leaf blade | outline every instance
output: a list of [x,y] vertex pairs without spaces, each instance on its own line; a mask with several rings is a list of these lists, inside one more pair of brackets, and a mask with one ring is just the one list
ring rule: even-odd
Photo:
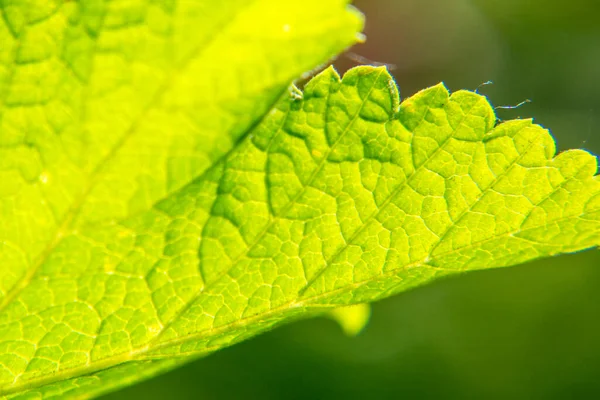
[[[5,25],[19,27],[10,29],[2,23],[3,52],[1,124],[3,165],[0,170],[6,192],[0,198],[5,215],[0,237],[11,253],[7,258],[20,268],[1,275],[0,308],[6,305],[41,264],[62,237],[85,225],[121,219],[148,209],[157,201],[183,186],[229,150],[267,111],[297,76],[352,44],[363,23],[360,14],[346,7],[346,2],[333,0],[294,14],[294,4],[264,0],[244,1],[217,7],[201,1],[158,4],[141,1],[128,3],[72,2],[49,5],[43,1],[36,4],[15,3],[7,7]],[[307,13],[314,19],[309,30],[301,22]],[[255,29],[256,20],[261,20],[262,32]],[[258,71],[252,76],[244,76],[243,71]],[[40,79],[46,84],[35,86]]]
[[[468,270],[512,265],[540,257],[597,246],[600,242],[600,188],[595,157],[583,151],[566,152],[554,157],[555,144],[548,132],[529,121],[511,121],[494,127],[495,116],[486,98],[464,90],[450,95],[442,84],[423,91],[400,104],[395,83],[384,68],[361,67],[348,72],[342,79],[330,68],[308,82],[302,98],[297,94],[285,98],[229,153],[186,186],[156,204],[152,209],[111,224],[90,225],[61,239],[28,286],[0,314],[0,353],[11,370],[3,390],[44,396],[91,393],[121,373],[110,366],[135,371],[142,361],[157,365],[199,357],[252,336],[281,323],[340,306],[373,301],[425,283],[433,279]],[[82,373],[96,378],[79,390]],[[65,384],[41,386],[61,377]]]

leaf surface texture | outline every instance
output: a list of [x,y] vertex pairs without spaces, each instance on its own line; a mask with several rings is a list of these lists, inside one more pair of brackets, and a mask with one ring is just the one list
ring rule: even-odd
[[40,2],[35,10],[16,2],[3,5],[2,42],[0,76],[0,214],[0,391],[11,397],[88,397],[118,387],[251,337],[280,323],[342,306],[374,301],[445,276],[471,270],[514,265],[538,258],[600,245],[600,188],[595,157],[580,149],[555,155],[555,143],[547,131],[526,119],[499,123],[487,99],[467,90],[450,94],[442,84],[429,88],[400,103],[397,87],[385,68],[358,67],[340,78],[331,67],[310,80],[302,93],[287,86],[299,74],[352,44],[361,25],[360,17],[342,1],[319,1],[314,4],[257,0],[217,6],[210,2]]

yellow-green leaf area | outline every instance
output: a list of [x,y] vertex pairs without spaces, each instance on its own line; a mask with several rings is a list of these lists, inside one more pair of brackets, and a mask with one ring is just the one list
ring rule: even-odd
[[[0,2],[0,245],[0,309],[3,315],[28,295],[23,293],[38,277],[50,273],[56,277],[67,276],[87,262],[97,262],[68,244],[79,231],[112,224],[148,211],[159,200],[168,197],[207,170],[260,122],[280,97],[288,91],[291,82],[361,39],[362,16],[343,0],[307,1],[235,0],[221,3],[205,0],[94,0],[66,1],[18,0]],[[88,335],[92,326],[113,326],[114,321],[101,321],[95,311],[87,318],[78,313],[90,305],[73,304],[71,311],[52,309],[71,320],[53,330],[37,326],[48,347],[38,352],[36,343],[3,341],[0,350],[0,392],[17,383],[20,374],[28,372],[44,381],[45,371],[68,370],[89,362],[89,354],[79,351],[95,339]],[[28,298],[39,306],[29,309],[31,324],[44,301],[55,305],[91,292],[103,298],[102,289],[91,275],[88,282],[61,294],[49,287]],[[119,312],[109,302],[98,303],[100,314],[123,318],[124,309]],[[72,252],[65,260],[57,261],[56,251],[67,246]],[[25,354],[37,354],[34,361],[20,357]],[[0,330],[0,335],[12,336],[11,329]],[[129,298],[136,299],[135,288]]]
[[294,2],[266,0],[239,0],[217,3],[205,0],[185,1],[65,1],[19,0],[1,3],[0,48],[0,210],[3,219],[0,225],[0,262],[12,265],[0,271],[0,306],[8,304],[21,281],[27,281],[49,255],[60,239],[86,225],[113,222],[148,210],[157,201],[179,189],[210,167],[258,122],[297,77],[356,42],[363,18],[341,0]]
[[[77,41],[76,49],[85,49],[80,31],[94,39],[90,68],[73,67],[50,50],[53,68],[43,67],[46,53],[28,53],[34,65],[3,63],[3,95],[0,171],[10,184],[2,184],[0,238],[0,281],[3,297],[0,313],[0,392],[12,398],[89,397],[135,381],[248,338],[282,323],[343,307],[371,302],[446,276],[472,270],[514,265],[538,258],[595,247],[600,244],[600,187],[596,157],[580,149],[555,155],[555,143],[548,131],[526,119],[499,123],[487,99],[470,91],[449,92],[441,83],[401,102],[396,85],[385,68],[358,67],[341,77],[330,67],[309,81],[302,92],[285,84],[295,78],[290,57],[317,62],[351,43],[360,24],[355,12],[345,12],[344,1],[320,1],[308,10],[317,22],[295,30],[298,14],[283,22],[281,9],[292,2],[255,1],[222,10],[205,2],[173,2],[168,10],[183,20],[172,21],[159,13],[166,4],[150,2],[68,2],[26,11],[16,2],[5,8],[3,28],[18,48],[30,28],[59,29],[58,42]],[[30,85],[35,73],[56,74],[67,67],[56,84],[70,83],[82,91],[42,90],[54,81],[44,81],[34,102],[27,96],[11,104],[22,72],[34,73],[22,81]],[[241,41],[256,42],[254,67],[242,63],[250,54],[223,52],[219,61],[212,58],[228,38],[230,47]],[[142,44],[154,37],[172,38],[159,55],[160,46]],[[298,33],[297,43],[272,38],[278,25],[281,35]],[[365,321],[365,312],[352,329],[355,333]],[[20,57],[16,48],[1,57]],[[262,31],[254,25],[260,15]]]

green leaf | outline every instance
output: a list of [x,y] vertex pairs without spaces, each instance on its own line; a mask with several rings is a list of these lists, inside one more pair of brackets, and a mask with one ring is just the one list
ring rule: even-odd
[[[0,2],[0,269],[0,324],[5,327],[6,310],[18,301],[23,290],[40,275],[63,237],[96,224],[109,224],[142,213],[201,174],[228,151],[259,122],[278,99],[287,92],[291,81],[316,65],[327,60],[361,38],[362,15],[347,6],[345,0],[319,0],[284,2],[272,0],[235,0],[220,4],[206,0],[184,1],[112,1],[92,0],[80,1],[18,0]],[[16,378],[13,371],[24,371],[22,363],[27,361],[11,354],[16,342],[3,340],[5,331],[0,328],[0,393]],[[68,370],[68,358],[87,357],[77,352],[61,358]],[[38,367],[30,364],[26,370],[35,371]]]
[[346,0],[287,2],[271,0],[238,0],[215,6],[212,1],[75,1],[19,0],[1,3],[4,20],[0,25],[0,183],[0,210],[3,222],[0,226],[1,263],[12,267],[0,269],[0,305],[5,306],[29,279],[63,236],[83,226],[117,220],[143,212],[202,173],[224,154],[260,120],[298,75],[333,56],[354,42],[362,25],[361,15],[345,6]]
[[365,328],[368,323],[371,313],[371,308],[370,304],[366,304],[357,304],[349,306],[336,308],[332,310],[328,313],[328,316],[339,324],[343,331],[348,336],[356,336]]
[[37,8],[17,2],[3,6],[2,44],[10,39],[9,51],[2,50],[1,92],[4,97],[0,130],[0,243],[1,249],[0,392],[13,397],[88,397],[122,386],[251,337],[276,325],[343,306],[374,301],[445,276],[469,270],[507,266],[546,256],[585,249],[600,245],[600,181],[595,157],[583,151],[568,151],[554,157],[555,143],[546,130],[525,119],[496,124],[495,113],[485,98],[465,90],[450,95],[442,84],[423,91],[400,104],[395,83],[384,68],[360,67],[347,72],[342,81],[331,67],[307,83],[304,92],[284,90],[285,82],[351,43],[360,24],[355,13],[343,13],[344,1],[320,1],[294,9],[288,3],[263,0],[221,9],[208,2],[179,2],[171,8],[152,2],[39,3]]

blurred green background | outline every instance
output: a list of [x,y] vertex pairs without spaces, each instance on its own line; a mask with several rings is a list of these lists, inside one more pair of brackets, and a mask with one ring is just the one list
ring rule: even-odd
[[[327,319],[308,320],[288,325],[149,381],[107,396],[105,400],[178,398],[185,399],[409,399],[420,398],[469,399],[600,399],[600,250],[539,261],[514,268],[477,272],[441,281],[375,304],[370,325],[356,338],[345,337],[338,325]],[[355,55],[391,65],[403,98],[442,80],[451,90],[472,89],[489,80],[495,82],[480,89],[495,105],[514,105],[531,98],[532,102],[516,109],[498,109],[498,118],[534,117],[537,122],[551,129],[561,150],[580,146],[600,155],[600,0],[356,0],[355,5],[366,14],[367,42],[352,49],[352,55],[340,56],[335,65],[342,71],[357,64]]]

